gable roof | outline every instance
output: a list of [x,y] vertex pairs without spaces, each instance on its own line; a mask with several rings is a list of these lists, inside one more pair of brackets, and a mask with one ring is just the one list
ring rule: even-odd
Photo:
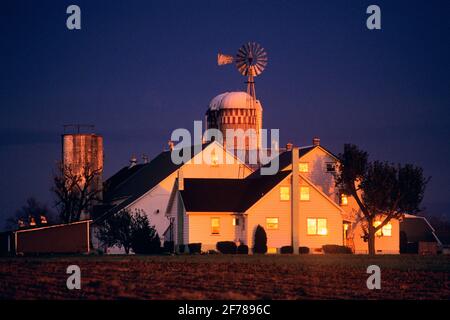
[[[131,168],[124,167],[117,173],[107,180],[106,185],[110,185],[104,193],[103,197],[105,203],[121,200],[118,204],[108,208],[95,222],[102,220],[108,216],[117,212],[123,209],[141,197],[182,166],[185,164],[174,164],[171,158],[171,151],[164,151],[148,163],[135,166]],[[180,150],[180,156],[185,152],[190,152],[191,159],[200,152],[196,149],[204,150],[210,143],[201,145],[201,149],[196,146],[191,146]],[[126,172],[126,169],[131,170],[130,172]]]
[[184,179],[184,190],[180,190],[180,192],[186,211],[191,212],[244,212],[276,186],[292,172],[283,170],[275,175],[269,175],[251,179]]
[[[323,147],[319,145],[312,145],[310,146],[298,147],[299,158],[300,159],[307,154],[313,150],[317,148],[325,152],[338,161],[339,161],[338,157],[328,150]],[[292,158],[292,154],[293,150],[289,150],[283,152],[278,155],[279,165],[279,171],[280,171],[286,168],[290,165],[291,165]],[[260,171],[262,169],[259,169],[255,171],[248,177],[257,177],[261,176]],[[271,164],[272,161],[262,166],[263,167],[269,167]]]

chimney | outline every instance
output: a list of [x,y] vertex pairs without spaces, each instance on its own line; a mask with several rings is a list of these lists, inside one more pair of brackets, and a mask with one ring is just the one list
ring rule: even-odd
[[137,160],[135,156],[134,155],[130,158],[129,162],[130,162],[129,168],[130,168],[134,167],[137,163]]
[[315,146],[319,146],[320,144],[320,138],[318,137],[313,137],[312,142],[314,147]]
[[289,142],[286,144],[286,151],[291,151],[293,147],[293,144]]
[[291,190],[291,230],[293,253],[295,254],[299,254],[299,230],[300,226],[299,221],[300,221],[299,212],[299,199],[300,195],[299,186],[299,147],[292,147],[292,167]]
[[178,170],[178,190],[182,191],[183,189],[184,191],[184,183],[183,172],[180,170]]
[[168,141],[169,150],[172,151],[174,148],[174,142],[171,140]]

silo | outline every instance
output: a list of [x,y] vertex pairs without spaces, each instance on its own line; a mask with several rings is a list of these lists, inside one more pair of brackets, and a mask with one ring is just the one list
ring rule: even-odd
[[62,165],[66,168],[70,168],[73,174],[79,175],[83,175],[83,171],[87,169],[91,172],[98,172],[98,173],[93,180],[90,187],[100,191],[99,195],[101,198],[103,163],[103,137],[93,132],[95,127],[91,126],[79,125],[66,125],[64,128],[64,133],[62,136]]

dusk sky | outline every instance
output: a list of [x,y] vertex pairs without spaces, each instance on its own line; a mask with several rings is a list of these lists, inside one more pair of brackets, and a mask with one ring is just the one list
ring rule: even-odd
[[[61,135],[64,123],[94,123],[97,132],[105,137],[105,178],[127,164],[132,155],[148,154],[152,158],[165,148],[172,131],[177,128],[193,129],[193,120],[202,120],[210,99],[224,91],[245,90],[244,79],[232,65],[217,67],[216,60],[218,51],[234,55],[243,42],[256,41],[266,48],[269,59],[267,69],[256,80],[256,93],[264,108],[263,128],[280,128],[281,144],[309,145],[313,136],[321,137],[321,144],[335,153],[341,152],[344,143],[353,142],[369,153],[371,159],[414,164],[424,168],[425,175],[431,176],[423,205],[429,213],[450,215],[450,36],[450,4],[448,0],[436,1],[166,1],[31,1],[14,0],[0,2],[0,220],[12,215],[31,195],[53,207],[53,199],[50,191],[52,171],[61,155]],[[371,4],[380,5],[382,14],[382,30],[369,31],[366,27],[366,7]],[[66,9],[71,3],[81,7],[82,30],[66,29]]]

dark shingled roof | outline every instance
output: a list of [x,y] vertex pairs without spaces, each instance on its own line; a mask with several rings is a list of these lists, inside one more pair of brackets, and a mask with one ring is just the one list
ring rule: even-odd
[[[278,155],[279,165],[279,170],[281,170],[285,168],[291,164],[292,154],[292,150],[288,151],[284,151]],[[307,147],[303,147],[298,149],[299,151],[299,158],[303,156],[316,147],[317,146],[311,146]],[[258,169],[250,175],[249,174],[248,178],[256,178],[261,177],[260,169]],[[270,165],[270,161],[269,163],[263,166],[264,167],[269,167]]]
[[274,175],[260,176],[259,178],[245,179],[184,179],[184,190],[180,191],[186,211],[191,212],[244,212],[272,189],[280,182],[292,172],[290,171],[283,171]]
[[[113,207],[103,206],[108,209],[97,219],[102,220],[106,217],[125,208],[153,188],[184,164],[174,164],[171,159],[171,151],[164,151],[156,157],[146,164],[141,164],[131,168],[123,168],[109,179],[105,182],[109,187],[105,191],[103,196],[105,204],[112,201],[122,199],[124,199]],[[179,151],[181,156],[185,150],[190,152],[191,158],[196,155],[196,146],[192,146]],[[202,144],[201,151],[205,149],[210,143]],[[124,170],[131,170],[129,173]]]

